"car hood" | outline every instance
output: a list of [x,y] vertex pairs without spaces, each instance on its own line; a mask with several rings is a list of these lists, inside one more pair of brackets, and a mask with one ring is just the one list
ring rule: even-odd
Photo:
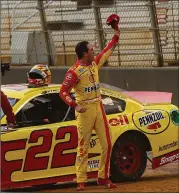
[[121,93],[122,93],[137,100],[138,101],[144,104],[157,103],[171,103],[172,97],[172,93],[164,92],[148,91],[121,91]]

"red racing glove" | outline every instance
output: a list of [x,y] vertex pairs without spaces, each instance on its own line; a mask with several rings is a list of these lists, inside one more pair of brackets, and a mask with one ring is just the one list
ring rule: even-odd
[[114,30],[119,30],[118,23],[119,25],[120,17],[119,16],[115,14],[112,14],[107,18],[106,23],[106,24],[111,26]]

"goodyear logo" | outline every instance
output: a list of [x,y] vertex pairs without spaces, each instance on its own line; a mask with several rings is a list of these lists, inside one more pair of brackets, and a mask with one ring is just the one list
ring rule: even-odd
[[167,111],[161,110],[155,110],[149,109],[151,110],[144,110],[133,113],[133,114],[132,118],[135,125],[138,129],[145,133],[150,134],[157,134],[162,132],[166,130],[168,127],[170,123],[170,119],[169,114]]

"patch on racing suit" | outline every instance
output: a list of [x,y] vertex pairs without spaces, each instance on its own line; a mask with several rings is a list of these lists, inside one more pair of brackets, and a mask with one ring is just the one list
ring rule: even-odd
[[80,148],[79,152],[80,156],[83,156],[84,154],[84,149],[82,148]]
[[[83,135],[83,128],[82,127],[78,127],[78,131],[80,135]],[[75,116],[78,117],[78,114]]]
[[95,85],[88,87],[87,87],[84,89],[86,93],[90,93],[99,89],[99,83],[95,83]]
[[95,82],[93,74],[92,73],[89,77],[89,81],[92,83],[96,83]]
[[71,80],[72,78],[72,74],[70,73],[69,72],[66,76],[66,80]]
[[72,103],[72,99],[68,96],[66,96],[66,101],[70,103],[71,101]]
[[66,86],[70,85],[69,84],[68,80],[67,82],[66,80],[63,84]]
[[81,145],[79,146],[84,146],[84,139],[81,139],[79,144]]
[[82,163],[83,159],[83,157],[82,156],[78,156],[77,159],[77,163],[80,164]]
[[95,168],[99,168],[99,160],[90,160],[92,161],[88,161],[88,168],[92,169]]
[[81,74],[82,73],[85,71],[85,68],[83,67],[78,70]]

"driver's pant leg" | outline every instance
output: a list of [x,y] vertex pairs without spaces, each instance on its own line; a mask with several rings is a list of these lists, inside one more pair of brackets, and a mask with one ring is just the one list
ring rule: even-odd
[[77,121],[78,139],[78,145],[76,163],[76,167],[77,183],[84,182],[88,181],[87,180],[87,172],[88,154],[89,142],[90,142],[92,130],[94,126],[95,119],[95,115],[94,111],[95,107],[92,103],[89,107],[89,105],[87,106],[86,104],[87,110],[85,113],[76,113],[77,117]]

